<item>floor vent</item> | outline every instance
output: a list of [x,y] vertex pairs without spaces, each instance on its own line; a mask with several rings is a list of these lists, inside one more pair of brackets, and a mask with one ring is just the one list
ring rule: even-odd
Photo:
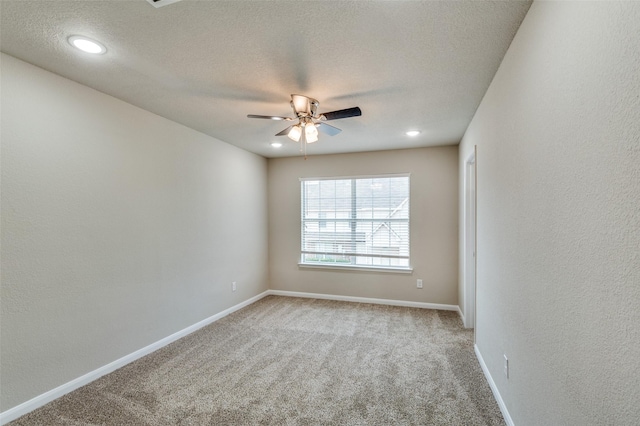
[[181,0],[147,0],[147,2],[157,8],[171,4],[179,1]]

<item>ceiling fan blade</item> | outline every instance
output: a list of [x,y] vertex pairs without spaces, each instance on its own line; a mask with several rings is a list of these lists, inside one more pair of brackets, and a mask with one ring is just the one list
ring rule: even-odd
[[276,134],[275,136],[283,136],[288,135],[289,131],[294,127],[293,125],[288,127],[282,131]]
[[340,110],[329,112],[322,113],[320,117],[324,116],[325,120],[331,120],[340,119],[358,116],[362,115],[361,111],[359,107],[351,108]]
[[274,116],[256,115],[250,114],[246,116],[249,118],[269,119],[274,120],[281,120],[290,121],[293,119],[289,117]]
[[342,131],[338,128],[327,124],[325,123],[317,123],[316,126],[319,130],[326,134],[330,136],[332,136],[336,135]]

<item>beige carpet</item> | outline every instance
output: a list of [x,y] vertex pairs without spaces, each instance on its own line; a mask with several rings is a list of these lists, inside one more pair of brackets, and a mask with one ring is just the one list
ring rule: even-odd
[[473,352],[472,331],[463,329],[460,319],[454,312],[319,300],[269,296],[148,356],[126,366],[15,421],[11,425],[371,425],[503,425],[504,421]]

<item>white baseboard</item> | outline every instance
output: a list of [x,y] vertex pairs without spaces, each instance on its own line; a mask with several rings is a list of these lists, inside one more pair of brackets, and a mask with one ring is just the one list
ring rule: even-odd
[[507,409],[505,404],[495,383],[485,363],[477,345],[474,344],[474,350],[481,367],[500,409],[505,421],[508,426],[514,426],[514,423]]
[[267,294],[281,296],[307,298],[331,300],[364,303],[389,305],[394,306],[410,307],[441,310],[458,311],[459,313],[459,307],[456,305],[452,305],[429,303],[397,300],[359,297],[324,294],[300,292],[277,290],[268,290]]
[[269,290],[262,293],[203,320],[160,340],[84,375],[42,394],[6,411],[0,413],[0,425],[3,425],[20,417],[56,399],[128,364],[165,346],[240,309],[245,307],[269,295]]

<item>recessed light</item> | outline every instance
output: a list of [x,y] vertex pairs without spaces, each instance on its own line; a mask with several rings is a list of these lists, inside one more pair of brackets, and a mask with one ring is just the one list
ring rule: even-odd
[[77,35],[73,35],[68,38],[68,41],[71,45],[84,52],[94,54],[102,54],[106,53],[106,47],[98,41],[93,40],[86,37]]
[[417,130],[410,130],[412,131],[407,131],[406,134],[407,135],[411,137],[414,137],[420,134],[421,132]]
[[282,147],[282,143],[278,142],[272,142],[270,145],[274,148],[278,148]]

